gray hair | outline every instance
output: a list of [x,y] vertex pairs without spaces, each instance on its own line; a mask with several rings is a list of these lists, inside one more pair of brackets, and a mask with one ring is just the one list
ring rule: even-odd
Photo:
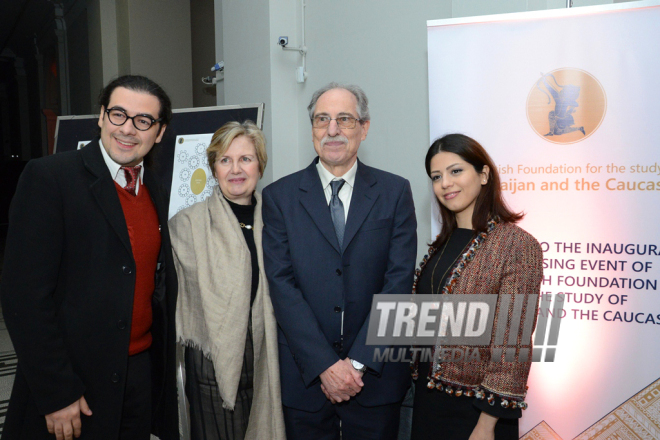
[[343,89],[352,93],[355,97],[357,101],[357,107],[356,107],[358,118],[362,121],[369,121],[370,117],[368,105],[368,99],[364,91],[358,85],[344,85],[334,82],[332,82],[317,90],[313,95],[307,108],[309,113],[310,120],[313,120],[316,104],[321,95],[330,90],[335,89]]

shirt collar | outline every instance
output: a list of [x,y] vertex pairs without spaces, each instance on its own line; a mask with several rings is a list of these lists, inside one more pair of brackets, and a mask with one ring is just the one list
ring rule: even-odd
[[[99,139],[98,142],[105,162],[110,172],[111,176],[113,180],[117,180],[117,177],[121,169],[122,165],[116,163],[109,155],[103,145],[101,139]],[[139,175],[140,180],[143,180],[144,170],[144,166],[142,166],[140,170]],[[143,165],[143,160],[137,165]]]
[[322,185],[323,189],[325,190],[332,180],[337,180],[342,179],[352,188],[354,187],[355,179],[357,171],[357,167],[358,161],[356,160],[353,166],[344,175],[339,177],[335,176],[325,168],[319,160],[316,166]]

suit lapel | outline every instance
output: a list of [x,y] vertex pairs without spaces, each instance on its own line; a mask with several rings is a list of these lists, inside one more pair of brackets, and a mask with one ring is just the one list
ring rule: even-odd
[[90,190],[107,219],[123,244],[132,256],[132,251],[126,223],[121,204],[112,178],[103,158],[98,141],[96,139],[82,149],[81,152],[84,164],[87,169],[94,177],[90,186]]
[[319,230],[327,240],[335,249],[339,254],[341,252],[331,217],[330,212],[316,167],[317,159],[315,159],[309,167],[304,171],[299,188],[302,192],[300,202],[313,220]]
[[375,188],[376,180],[365,165],[358,161],[358,167],[350,205],[348,215],[344,236],[344,249],[348,248],[351,241],[364,222],[378,197],[378,194]]

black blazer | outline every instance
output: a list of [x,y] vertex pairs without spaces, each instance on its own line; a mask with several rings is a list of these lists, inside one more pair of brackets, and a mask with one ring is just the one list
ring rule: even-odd
[[[83,149],[34,160],[28,163],[20,179],[10,210],[6,254],[0,287],[0,297],[6,324],[18,357],[18,367],[3,432],[4,439],[53,439],[47,432],[44,415],[66,407],[84,395],[93,413],[91,417],[82,416],[82,439],[118,439],[126,373],[135,280],[135,264],[121,205],[113,180],[103,159],[97,139]],[[178,439],[178,420],[175,372],[175,336],[174,315],[177,285],[167,226],[167,205],[157,182],[150,170],[145,170],[144,180],[158,212],[162,241],[153,300],[152,343],[154,430],[162,439]]]
[[[278,335],[283,405],[312,412],[320,409],[327,399],[321,391],[319,375],[338,360],[349,357],[366,365],[369,369],[363,378],[364,387],[356,398],[362,406],[376,406],[400,401],[410,384],[410,368],[407,362],[384,362],[373,359],[376,346],[365,345],[373,294],[410,294],[416,257],[416,221],[413,200],[409,182],[401,177],[369,167],[359,162],[344,235],[344,248],[340,249],[327,203],[316,167],[318,157],[308,168],[278,180],[263,190],[264,248],[264,262],[272,300],[279,327]],[[344,340],[341,340],[341,310],[344,310]]]

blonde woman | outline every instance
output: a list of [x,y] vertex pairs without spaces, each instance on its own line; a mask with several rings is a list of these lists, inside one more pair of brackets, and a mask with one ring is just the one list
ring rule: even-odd
[[186,393],[190,408],[191,438],[208,440],[285,439],[280,392],[276,325],[265,275],[263,271],[261,197],[255,190],[267,163],[264,134],[254,123],[247,121],[242,123],[230,122],[222,126],[214,135],[207,151],[209,165],[219,184],[209,198],[178,213],[170,221],[174,258],[179,280],[179,293],[176,313],[178,341],[185,345]]

